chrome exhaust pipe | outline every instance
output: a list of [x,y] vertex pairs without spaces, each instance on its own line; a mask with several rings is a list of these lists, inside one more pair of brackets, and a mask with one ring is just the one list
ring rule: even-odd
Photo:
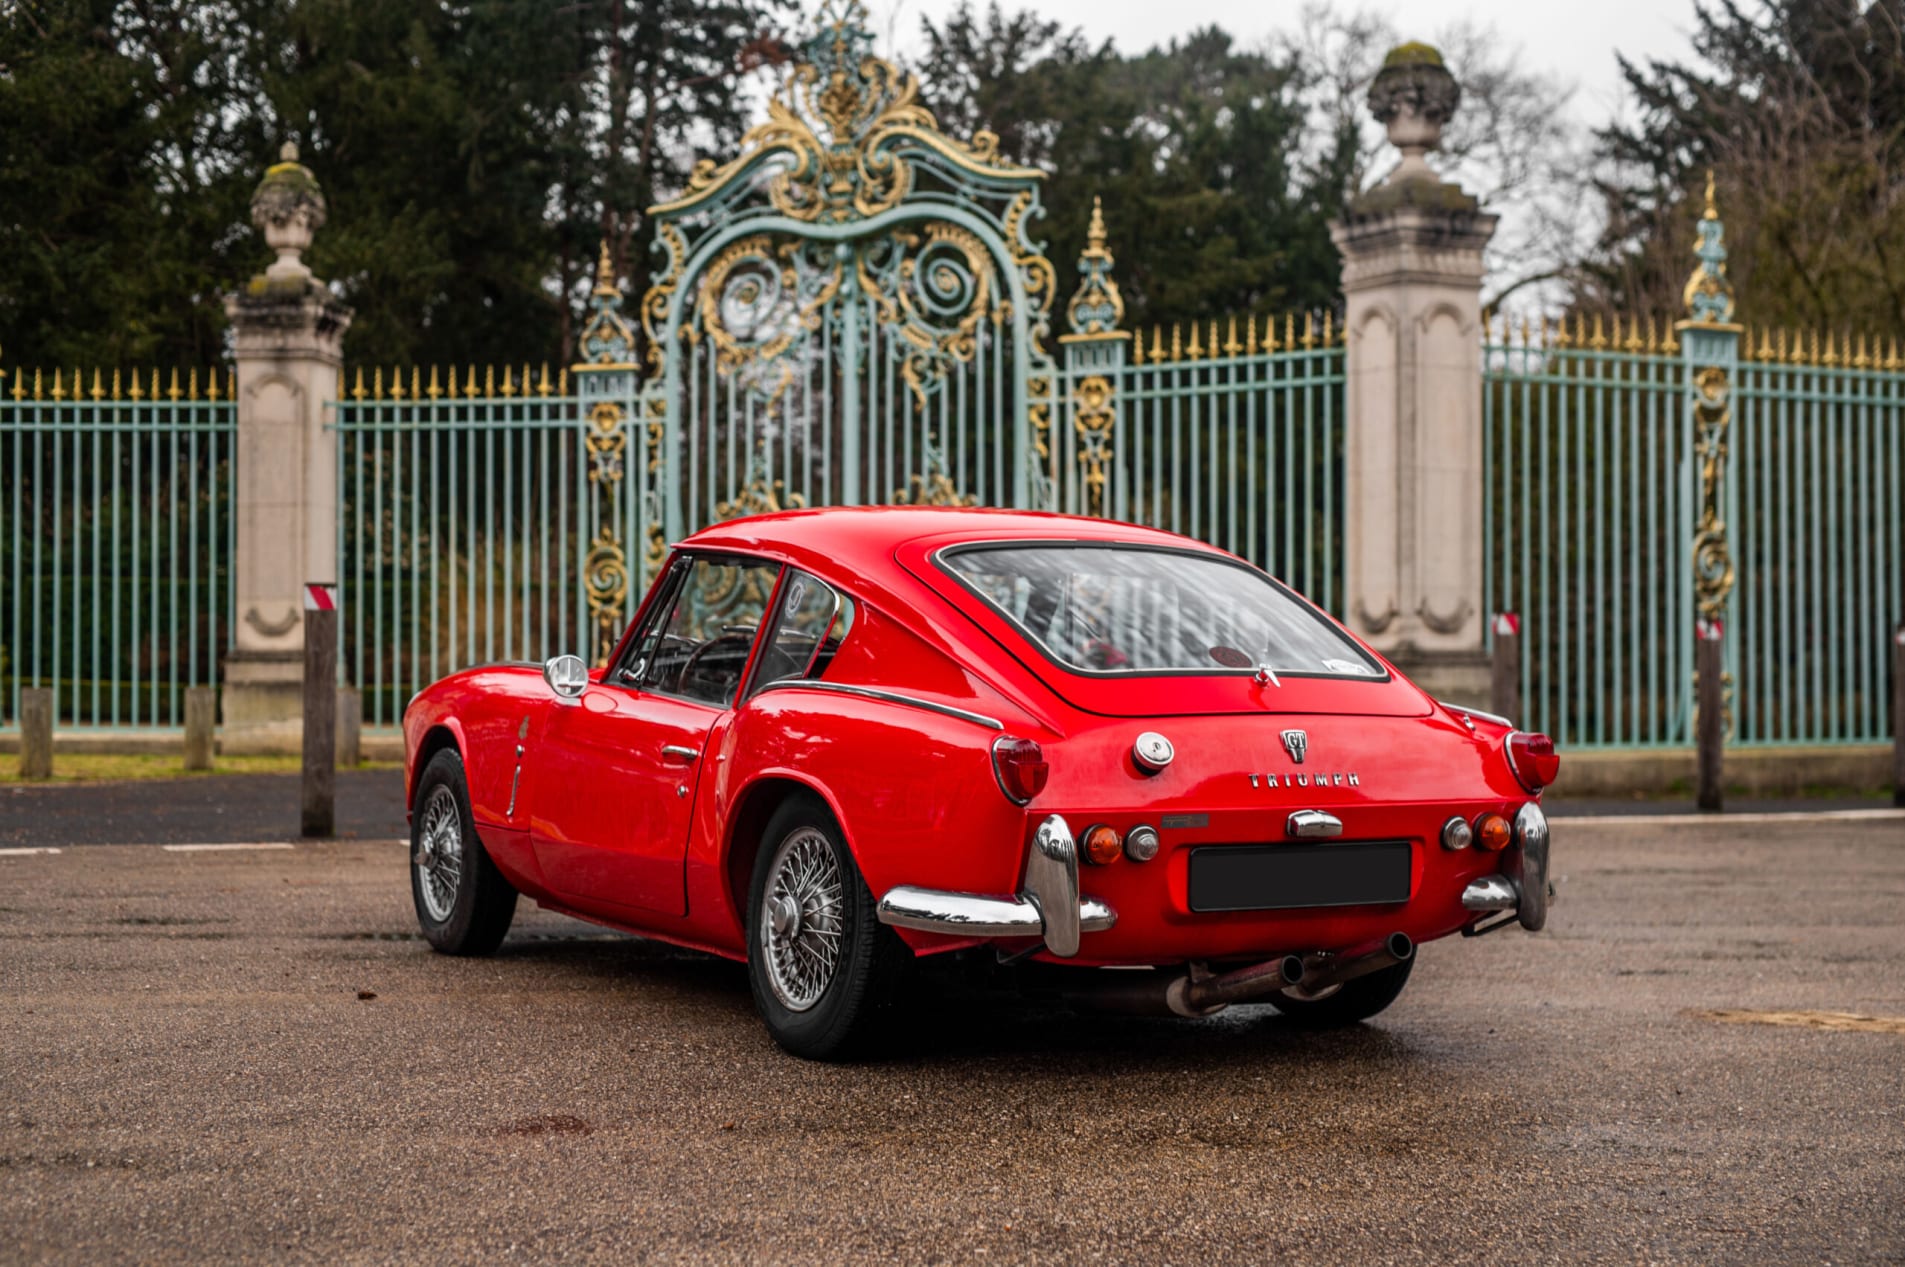
[[1411,938],[1399,931],[1388,935],[1377,949],[1359,956],[1338,956],[1325,953],[1314,954],[1305,958],[1301,986],[1306,993],[1318,992],[1396,965],[1412,958],[1415,949]]
[[1210,975],[1197,964],[1184,973],[1096,970],[1090,983],[1070,982],[1059,993],[1069,1001],[1101,1010],[1148,1015],[1174,1015],[1187,1018],[1211,1017],[1233,1003],[1273,994],[1304,981],[1304,961],[1297,955],[1288,955],[1221,975]]
[[1394,932],[1372,951],[1350,958],[1320,951],[1304,958],[1292,954],[1214,976],[1195,964],[1184,974],[1096,970],[1091,984],[1069,981],[1059,994],[1069,1001],[1106,1011],[1199,1018],[1217,1014],[1233,1004],[1260,1000],[1297,987],[1308,993],[1327,989],[1408,960],[1414,955],[1414,943],[1405,933]]
[[1167,997],[1173,1011],[1186,1016],[1205,1016],[1215,1014],[1231,1004],[1253,1000],[1307,982],[1307,967],[1303,959],[1295,955],[1286,956],[1219,975],[1199,977],[1195,972],[1177,979]]

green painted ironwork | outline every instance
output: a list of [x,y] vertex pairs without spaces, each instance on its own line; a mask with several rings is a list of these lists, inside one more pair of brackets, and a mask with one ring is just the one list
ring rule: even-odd
[[[1755,335],[1718,319],[1669,329],[1576,324],[1572,333],[1492,334],[1485,347],[1486,591],[1489,609],[1521,614],[1523,720],[1569,747],[1686,747],[1693,737],[1693,622],[1702,614],[1723,620],[1731,744],[1880,744],[1890,736],[1888,634],[1905,610],[1905,493],[1901,492],[1900,449],[1905,443],[1905,370],[1895,346],[1881,356],[1874,342],[1763,331]],[[1713,528],[1705,530],[1708,457],[1714,457]],[[1728,311],[1702,291],[1708,315]]]
[[963,142],[944,135],[917,99],[917,81],[874,55],[860,4],[829,2],[798,66],[732,162],[698,170],[685,196],[652,210],[663,264],[640,305],[646,368],[639,413],[651,427],[645,519],[669,540],[721,519],[787,506],[937,500],[1034,507],[1053,505],[1049,466],[1056,370],[1046,346],[1056,275],[1029,231],[1038,218],[1040,173],[1004,162],[990,132]]
[[1569,746],[1684,746],[1691,741],[1693,589],[1691,571],[1691,453],[1682,406],[1686,376],[1677,341],[1632,325],[1609,338],[1598,321],[1591,330],[1491,335],[1484,347],[1484,596],[1487,609],[1521,615],[1523,723]]
[[388,389],[381,372],[333,407],[332,426],[338,438],[339,567],[342,596],[340,673],[362,691],[367,726],[394,726],[413,691],[456,669],[489,662],[543,658],[592,644],[590,544],[608,498],[592,478],[603,431],[591,421],[592,400],[564,374],[536,378],[526,367],[478,373],[392,372]]
[[0,708],[9,724],[18,718],[22,688],[51,687],[60,726],[172,727],[182,724],[184,689],[216,682],[232,626],[230,493],[236,414],[214,371],[201,394],[198,374],[142,377],[80,372],[15,371],[0,382]]

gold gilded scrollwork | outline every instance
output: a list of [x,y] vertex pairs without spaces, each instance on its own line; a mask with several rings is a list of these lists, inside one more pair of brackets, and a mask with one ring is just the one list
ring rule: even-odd
[[768,119],[743,136],[741,155],[725,165],[697,164],[684,197],[654,208],[656,214],[685,210],[716,196],[769,151],[786,156],[765,182],[768,196],[777,210],[793,219],[826,224],[869,218],[898,206],[915,188],[914,153],[923,149],[958,168],[980,174],[1037,177],[1037,172],[1002,162],[996,135],[982,130],[965,144],[942,135],[933,114],[920,103],[917,79],[873,54],[866,12],[858,0],[823,6],[820,29],[806,47],[806,59],[796,66],[768,106]]
[[627,438],[623,425],[626,414],[623,406],[618,402],[601,401],[590,408],[590,428],[585,437],[589,455],[591,479],[598,484],[619,482],[623,477]]
[[1110,439],[1115,419],[1112,403],[1115,389],[1106,377],[1092,374],[1077,385],[1075,399],[1074,426],[1079,439],[1078,460],[1081,468],[1086,514],[1101,517],[1107,514],[1106,492],[1109,462],[1112,454]]
[[995,284],[990,252],[976,235],[956,225],[936,221],[925,226],[924,235],[896,234],[890,239],[900,253],[885,279],[876,277],[867,250],[859,252],[856,266],[862,291],[871,297],[882,321],[896,330],[906,347],[901,364],[901,377],[922,407],[932,381],[942,379],[951,363],[971,364],[976,353],[980,326],[990,307]]
[[930,435],[924,447],[925,473],[911,475],[908,488],[894,490],[890,501],[897,505],[970,507],[978,504],[975,496],[961,493],[947,472],[944,454]]
[[798,367],[788,353],[798,340],[818,329],[825,309],[838,292],[842,272],[837,261],[818,269],[810,262],[796,266],[797,243],[779,243],[767,234],[754,234],[731,243],[709,264],[699,284],[694,319],[685,331],[692,340],[698,330],[705,332],[715,350],[717,366],[724,376],[764,366],[750,388],[765,399],[776,399],[794,380]]
[[800,494],[785,494],[784,481],[770,481],[767,458],[763,452],[757,451],[750,461],[747,484],[735,498],[717,503],[716,517],[719,521],[806,507],[806,498]]
[[1042,462],[1050,457],[1051,403],[1052,381],[1048,374],[1036,374],[1027,379],[1028,413],[1032,430],[1033,451]]
[[620,617],[628,594],[629,574],[625,554],[611,527],[605,523],[598,532],[585,559],[584,576],[590,615],[596,631],[596,663],[604,663],[614,648]]
[[1726,525],[1721,509],[1722,486],[1728,453],[1728,432],[1731,420],[1730,383],[1727,371],[1715,365],[1699,369],[1695,382],[1695,453],[1701,468],[1701,502],[1693,545],[1693,556],[1697,607],[1702,618],[1720,619],[1735,581],[1735,568],[1731,558]]

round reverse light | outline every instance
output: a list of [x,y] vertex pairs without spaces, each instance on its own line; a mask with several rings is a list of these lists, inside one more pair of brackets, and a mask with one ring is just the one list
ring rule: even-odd
[[1455,851],[1469,848],[1474,839],[1474,833],[1467,821],[1459,816],[1450,818],[1441,828],[1441,842],[1444,848]]
[[1081,840],[1081,855],[1084,860],[1097,865],[1106,865],[1116,861],[1122,854],[1122,843],[1118,832],[1115,828],[1102,824],[1088,827]]
[[1135,862],[1147,862],[1157,855],[1160,845],[1159,833],[1149,825],[1138,825],[1126,834],[1123,844],[1123,849],[1126,857]]
[[1142,771],[1154,774],[1168,766],[1174,758],[1174,747],[1168,739],[1159,733],[1147,731],[1139,735],[1133,744],[1133,760]]
[[1476,842],[1482,849],[1492,852],[1498,852],[1506,848],[1510,841],[1512,833],[1511,825],[1501,814],[1484,814],[1475,824],[1474,833]]

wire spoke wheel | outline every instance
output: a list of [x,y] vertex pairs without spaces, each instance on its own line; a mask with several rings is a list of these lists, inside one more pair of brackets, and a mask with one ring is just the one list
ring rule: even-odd
[[464,867],[462,824],[456,798],[450,787],[439,784],[431,793],[424,810],[417,848],[413,861],[418,873],[419,891],[425,910],[431,919],[440,923],[449,920],[455,905]]
[[833,979],[840,960],[846,891],[833,847],[821,831],[803,825],[782,841],[771,863],[758,920],[758,937],[769,988],[778,1002],[792,1012],[805,1012],[819,1003]]

